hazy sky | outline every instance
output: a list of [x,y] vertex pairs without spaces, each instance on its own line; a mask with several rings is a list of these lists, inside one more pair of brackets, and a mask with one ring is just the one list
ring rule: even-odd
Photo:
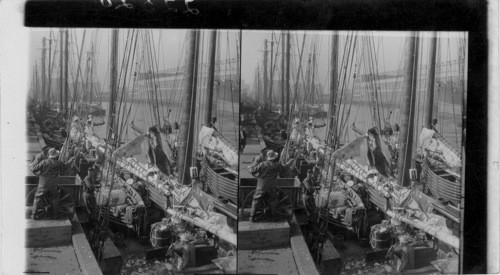
[[[405,41],[410,32],[397,32],[365,31],[361,32],[343,31],[339,31],[339,65],[341,61],[344,51],[346,39],[348,35],[355,34],[359,36],[372,36],[377,59],[378,71],[381,72],[395,70],[402,67],[402,54],[404,49]],[[305,32],[306,34],[306,40],[304,48],[303,61],[303,71],[305,70],[309,54],[313,52],[313,45],[316,45],[318,68],[317,73],[319,77],[320,83],[324,85],[326,91],[329,84],[329,69],[331,57],[331,40],[333,33],[332,31],[291,31],[291,39],[292,64],[297,69],[300,50]],[[274,41],[281,40],[281,31],[243,31],[242,70],[242,79],[247,83],[253,85],[257,65],[260,65],[261,75],[263,66],[264,52],[264,39],[271,41],[272,34],[274,33]],[[459,39],[464,37],[466,33],[451,32],[445,33],[441,32],[437,35],[440,36],[441,60],[445,60],[456,59]],[[420,32],[419,34],[422,39],[421,60],[421,65],[428,64],[429,47],[431,32]],[[280,55],[278,55],[278,62],[273,79],[279,79],[281,74],[279,69],[281,65]],[[278,46],[280,54],[281,52],[281,45],[274,46],[274,55]],[[357,46],[358,51],[362,49],[359,40]],[[270,51],[270,44],[268,44],[268,51]],[[295,77],[293,73],[291,77]]]
[[[339,63],[342,61],[347,36],[355,34],[360,37],[373,36],[373,43],[379,72],[394,70],[402,67],[402,56],[405,40],[410,32],[363,32],[339,31]],[[259,63],[262,71],[264,39],[270,40],[274,32],[274,41],[281,39],[281,31],[242,31],[242,68],[241,75],[243,82],[253,86],[256,69]],[[158,62],[160,70],[184,65],[184,54],[186,30],[155,30],[150,30],[159,57]],[[303,59],[303,71],[305,71],[309,54],[313,52],[313,44],[316,48],[318,67],[317,75],[320,82],[325,87],[326,91],[329,84],[329,66],[331,55],[331,43],[332,31],[306,31],[306,40]],[[109,61],[111,33],[111,29],[87,29],[82,60],[82,70],[85,70],[85,60],[91,41],[95,41],[96,46],[99,81],[104,85],[108,85],[109,77]],[[220,59],[235,58],[237,49],[239,45],[239,30],[219,30],[219,39],[218,43]],[[466,37],[466,33],[449,33],[439,32],[440,40],[441,60],[456,60],[459,38]],[[30,50],[31,61],[30,68],[35,64],[35,60],[40,67],[41,59],[42,37],[49,38],[50,29],[33,29],[31,33]],[[76,47],[80,48],[84,29],[70,29],[70,41],[77,41],[69,46],[72,60],[70,69],[75,73],[78,60]],[[298,67],[299,54],[304,31],[291,31],[292,72]],[[419,32],[422,38],[421,65],[426,65],[428,61],[428,50],[431,32]],[[202,60],[208,60],[208,48],[209,30],[203,30],[201,38],[202,48]],[[127,29],[120,29],[119,55],[120,61],[123,56],[123,50],[127,35],[131,32]],[[280,75],[281,55],[278,55],[275,74],[277,80]],[[53,77],[58,77],[58,57],[53,72]],[[58,39],[60,29],[52,29],[53,38]],[[53,43],[53,51],[59,49],[59,44]],[[277,44],[274,48],[274,54],[277,49],[281,52],[281,46]],[[362,50],[361,42],[358,42],[357,51]],[[142,47],[138,46],[137,52],[141,51]]]
[[[69,48],[71,59],[70,70],[76,74],[76,69],[78,61],[77,46],[80,50],[84,32],[85,32],[84,51],[82,56],[81,71],[85,70],[85,59],[87,54],[90,50],[91,40],[95,43],[96,47],[97,73],[99,80],[104,85],[108,85],[109,77],[109,58],[111,50],[111,29],[85,29],[69,29],[70,43]],[[164,30],[152,29],[154,30],[148,30],[152,35],[158,59],[158,65],[160,70],[173,68],[184,65],[185,42],[187,30],[178,29]],[[36,61],[39,67],[41,66],[42,46],[42,37],[49,38],[51,31],[53,39],[59,39],[59,29],[33,29],[30,33],[30,51],[31,61],[30,68],[32,69]],[[220,30],[218,33],[218,44],[220,59],[236,58],[237,52],[237,44],[239,47],[239,31],[234,31]],[[203,30],[201,33],[201,58],[206,62],[208,59],[208,50],[209,34],[210,30]],[[120,65],[122,59],[126,40],[131,31],[130,29],[119,29],[119,45],[118,56]],[[59,55],[55,60],[56,64],[52,73],[53,78],[58,76]],[[59,50],[59,42],[53,43],[52,53]],[[140,56],[142,49],[139,41],[136,51]],[[47,40],[46,44],[47,50],[49,45]],[[48,63],[48,51],[47,53],[47,65]]]

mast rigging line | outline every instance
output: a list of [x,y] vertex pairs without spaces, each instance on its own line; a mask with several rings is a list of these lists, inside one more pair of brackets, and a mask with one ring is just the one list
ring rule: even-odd
[[[289,116],[289,123],[288,127],[291,128],[291,119],[294,114],[295,110],[296,103],[297,103],[299,75],[301,71],[303,54],[305,44],[306,36],[306,32],[304,32],[301,49],[300,49],[298,66],[296,80],[295,78],[294,92],[294,96],[292,102],[291,110]],[[298,46],[299,44],[298,38],[299,37],[295,36],[297,43]],[[291,129],[287,129],[288,133]]]
[[[118,141],[122,142],[123,130],[125,129],[128,122],[128,115],[124,115],[121,123],[119,123],[122,116],[122,112],[125,113],[127,105],[125,101],[126,87],[130,86],[130,77],[127,84],[127,79],[129,67],[131,71],[134,64],[136,53],[135,55],[137,45],[138,37],[138,32],[134,29],[130,35],[130,30],[127,35],[127,43],[129,50],[129,54],[126,61],[124,76],[120,102],[118,110],[118,116],[117,127],[119,126],[118,136]],[[133,49],[131,49],[132,45],[128,43],[129,37],[130,36],[130,43],[133,43]],[[131,42],[134,40],[134,33],[135,35],[135,42]],[[129,105],[131,106],[132,104],[130,101]],[[122,108],[122,103],[123,104],[123,111]],[[132,58],[132,60],[129,59]]]
[[[349,46],[347,54],[347,58],[345,60],[347,64],[344,63],[343,67],[345,67],[342,83],[340,90],[340,95],[336,117],[342,122],[344,120],[344,116],[346,111],[346,106],[343,102],[346,85],[348,85],[349,80],[348,75],[351,76],[351,73],[348,74],[347,67],[349,64],[349,72],[352,72],[353,68],[353,63],[358,37],[351,33],[351,38],[349,42]],[[337,125],[337,129],[335,129],[336,136],[340,137],[341,135],[342,129],[338,128],[338,123]],[[340,107],[342,104],[342,118],[340,115]],[[351,61],[349,63],[349,57]],[[340,80],[339,83],[340,86]]]
[[[344,140],[348,139],[347,138],[347,126],[348,118],[350,117],[352,106],[354,95],[353,91],[352,93],[351,91],[350,104],[348,105],[347,114],[345,114],[346,107],[345,103],[344,105],[341,122],[339,131],[339,135],[340,137],[343,132],[344,134]],[[350,90],[354,90],[356,80],[357,81],[359,82],[359,78],[355,77],[356,72],[355,70],[354,75],[354,76],[351,77],[352,74],[350,72],[347,82],[352,82],[351,87],[354,87]],[[356,61],[354,65],[356,71],[357,66],[361,67],[361,61],[363,60],[363,56],[358,54],[357,58],[358,60]],[[351,63],[354,58],[354,53],[353,53],[351,61]],[[353,49],[354,52],[356,44],[354,44]],[[352,69],[352,64],[351,66],[351,71]],[[349,83],[346,84],[349,85]]]
[[[120,93],[119,97],[118,108],[115,107],[114,121],[114,129],[113,129],[115,137],[115,143],[117,147],[120,144],[122,135],[122,130],[120,118],[121,118],[122,107],[125,91],[128,68],[129,68],[130,56],[132,55],[131,46],[131,36],[133,36],[133,32],[136,30],[132,30],[132,35],[131,34],[131,30],[128,30],[124,50],[124,56],[122,59],[122,64],[120,70],[119,78],[117,82],[116,89],[117,96],[116,96],[115,100],[112,104],[116,106],[116,101],[118,98],[118,93]],[[119,92],[121,87],[121,93]]]

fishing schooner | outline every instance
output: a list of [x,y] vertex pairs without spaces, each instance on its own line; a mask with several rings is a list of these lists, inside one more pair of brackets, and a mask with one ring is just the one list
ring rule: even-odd
[[[73,96],[69,97],[65,116],[70,118],[65,130],[69,133],[61,146],[61,160],[77,156],[72,174],[83,182],[83,212],[89,221],[86,232],[92,250],[99,261],[105,258],[109,238],[118,246],[132,237],[129,230],[135,233],[137,241],[142,244],[151,243],[145,257],[167,257],[166,268],[174,270],[180,269],[193,272],[207,271],[230,272],[234,267],[236,244],[236,233],[233,227],[235,214],[237,163],[235,114],[239,109],[233,105],[238,102],[238,36],[233,32],[214,32],[211,37],[212,49],[210,61],[205,62],[206,55],[202,50],[207,42],[207,32],[197,31],[178,32],[178,60],[172,60],[169,53],[158,47],[165,41],[164,33],[145,30],[106,31],[110,38],[109,67],[105,79],[101,78],[102,69],[93,58],[99,54],[99,36],[96,31],[88,38],[86,31],[74,34],[79,41],[77,65]],[[91,113],[92,99],[95,95],[109,101],[107,121],[98,121]],[[103,82],[109,81],[109,94],[104,96],[93,88],[93,75]],[[84,75],[82,75],[82,53],[87,46],[90,50]],[[185,66],[164,70],[166,63],[173,64],[183,61]],[[187,242],[193,250],[184,253],[179,245]],[[221,124],[209,125],[212,116],[220,118]],[[217,38],[222,46],[215,47]],[[183,256],[191,255],[188,263]],[[119,272],[121,262],[113,272]],[[138,268],[124,265],[123,269]],[[213,104],[205,106],[208,98]],[[98,70],[97,75],[91,72],[93,68]],[[165,265],[152,267],[165,269]]]
[[[462,158],[460,153],[463,101],[465,90],[465,76],[467,44],[464,34],[430,33],[412,33],[390,36],[369,32],[342,32],[331,35],[311,33],[297,34],[292,39],[296,55],[288,58],[284,63],[296,61],[294,79],[287,78],[284,86],[293,85],[293,91],[285,90],[292,100],[282,112],[288,115],[282,118],[261,115],[259,122],[266,148],[279,151],[283,162],[294,158],[297,164],[287,173],[282,173],[282,178],[295,177],[295,186],[302,184],[306,178],[306,171],[310,170],[318,189],[314,195],[316,210],[309,213],[304,235],[312,234],[308,244],[313,255],[323,247],[327,236],[332,237],[340,253],[353,234],[361,247],[369,246],[363,265],[389,251],[395,263],[386,269],[419,273],[418,268],[439,269],[447,265],[452,270],[458,270],[460,222]],[[327,110],[326,128],[321,128],[316,118],[303,110],[310,109],[313,85],[308,85],[316,72],[330,85],[328,93],[321,97]],[[265,98],[260,110],[274,110],[269,95],[272,88],[266,87],[267,78],[273,75],[268,72],[267,58],[264,54],[264,62],[257,65],[256,99]],[[424,259],[410,265],[401,261],[401,249],[420,242],[417,254]],[[280,143],[269,143],[269,125],[287,131]],[[319,63],[320,70],[308,69],[316,62],[315,55],[323,55]],[[400,55],[383,56],[389,52],[384,47],[396,54],[395,44],[400,46]],[[393,69],[383,72],[385,63],[390,63]],[[346,263],[343,270],[351,270],[351,263]],[[318,48],[329,49],[326,53],[318,52]],[[428,62],[421,60],[428,55]]]

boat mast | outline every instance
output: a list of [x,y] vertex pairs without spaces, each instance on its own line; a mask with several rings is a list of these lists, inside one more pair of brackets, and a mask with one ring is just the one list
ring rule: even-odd
[[288,113],[290,112],[290,49],[291,51],[290,44],[290,31],[288,31],[287,34],[287,49],[286,56],[287,54],[286,61],[286,114],[288,117]]
[[[81,44],[80,51],[78,54],[79,55],[78,57],[77,72],[75,77],[74,90],[74,97],[75,99],[78,98],[78,83],[79,77],[81,74],[81,63],[83,51],[83,48],[86,34],[86,30],[84,30]],[[85,94],[85,91],[82,95],[82,101]],[[73,108],[73,101],[72,103],[72,110]],[[76,38],[75,40],[75,45],[76,43]]]
[[263,97],[264,101],[264,105],[265,109],[267,109],[269,105],[269,103],[267,99],[268,98],[267,94],[268,90],[267,89],[268,85],[267,78],[267,47],[268,41],[266,38],[264,41],[264,69],[263,73],[264,77],[264,93]]
[[49,44],[49,49],[48,68],[48,85],[46,97],[46,101],[50,101],[51,89],[51,72],[52,64],[51,66],[52,53],[51,55],[52,50],[51,46],[52,42],[52,31],[50,31],[49,40],[48,38]]
[[193,145],[192,141],[193,135],[194,123],[191,123],[194,116],[195,109],[193,105],[196,100],[196,85],[195,81],[196,75],[196,52],[198,48],[197,30],[190,30],[187,34],[187,42],[185,66],[186,69],[185,74],[185,89],[181,117],[180,134],[179,138],[180,144],[178,167],[180,184],[188,184],[190,174],[189,168],[190,168]]
[[108,126],[108,131],[107,140],[113,140],[114,136],[116,136],[115,122],[115,118],[114,118],[116,110],[115,111],[116,105],[116,101],[118,89],[117,90],[118,62],[118,29],[113,29],[112,32],[111,61],[110,59],[111,66],[110,71],[110,94],[109,105]]
[[282,35],[281,41],[282,41],[281,45],[282,45],[281,50],[282,56],[281,61],[281,105],[283,115],[286,112],[284,111],[285,109],[285,34],[283,30],[281,37]]
[[65,74],[64,81],[65,85],[64,94],[64,109],[66,114],[68,114],[68,92],[69,88],[68,77],[69,54],[69,32],[67,28],[65,31]]
[[[310,101],[310,97],[309,94],[311,90],[310,84],[311,70],[311,53],[309,53],[308,64],[306,78],[304,82],[304,86],[303,97],[303,103],[307,104],[310,103],[308,104],[312,103],[307,101]],[[304,105],[302,105],[302,112],[304,112]]]
[[59,37],[60,43],[60,73],[59,80],[60,96],[59,109],[61,113],[63,110],[63,93],[64,95],[63,88],[63,45],[63,28],[62,30],[61,28]]
[[262,95],[261,95],[260,78],[260,67],[258,64],[257,71],[257,76],[256,74],[257,84],[256,99],[259,104],[262,101],[260,100]]
[[368,92],[370,98],[372,109],[372,120],[376,126],[378,126],[379,131],[382,131],[382,126],[383,128],[382,122],[380,118],[380,111],[378,103],[377,96],[378,89],[376,81],[376,73],[373,64],[374,57],[372,53],[372,49],[371,37],[363,38],[366,49],[366,53],[368,61],[367,63],[369,78],[369,80],[372,85],[372,90]]
[[89,98],[88,100],[91,105],[93,99],[92,99],[94,87],[94,82],[93,73],[95,60],[94,56],[95,52],[94,51],[94,42],[91,47],[91,51],[90,70],[90,81]]
[[301,49],[300,51],[299,58],[299,66],[297,71],[296,80],[294,86],[294,92],[293,105],[293,109],[294,111],[296,107],[298,94],[299,78],[302,68],[302,60],[305,43],[306,37],[306,32],[304,32]]
[[270,63],[270,78],[269,93],[268,95],[269,105],[272,110],[272,101],[273,85],[274,87],[273,82],[273,59],[274,41],[274,33],[272,33],[271,40],[270,44],[271,42]]
[[312,63],[312,69],[310,89],[310,102],[311,108],[314,104],[315,91],[314,80],[315,76],[316,58],[316,45],[313,46]]
[[47,38],[43,37],[42,42],[42,47],[43,45],[42,52],[42,84],[41,101],[44,102],[45,102],[46,98],[46,70],[45,72],[46,66],[46,39]]
[[425,122],[427,127],[431,128],[433,117],[434,96],[435,76],[435,67],[437,51],[437,34],[435,31],[430,42],[430,51],[431,49],[429,64],[428,86],[427,84],[428,89],[428,93],[426,107],[426,118]]
[[34,100],[36,100],[39,93],[38,88],[38,66],[36,60],[35,62],[35,70],[33,74],[34,82],[33,92],[33,96]]
[[89,83],[90,65],[90,52],[87,52],[86,66],[85,71],[85,81],[83,81],[83,85],[82,100],[83,102],[87,102],[87,98],[88,99],[86,95],[87,95],[89,89],[88,88]]
[[399,138],[399,144],[400,148],[399,152],[398,167],[399,174],[398,179],[400,185],[405,187],[410,185],[409,170],[412,166],[412,149],[413,143],[414,121],[416,95],[418,59],[419,40],[416,32],[412,32],[407,40],[406,47],[407,45],[405,64],[403,87],[403,98],[402,121]]
[[205,121],[205,125],[210,125],[212,116],[213,103],[214,97],[214,86],[215,66],[216,46],[217,34],[217,30],[212,30],[210,34],[210,50],[208,74],[208,83],[207,92],[208,90],[207,98],[208,102],[206,110]]
[[338,33],[334,32],[332,39],[332,52],[330,74],[330,90],[329,115],[328,113],[329,120],[328,129],[326,138],[327,144],[333,145],[336,141],[336,122],[336,118],[334,117],[337,111],[336,108],[337,91],[336,91],[338,84],[338,71],[337,73],[338,65],[338,51],[339,38]]

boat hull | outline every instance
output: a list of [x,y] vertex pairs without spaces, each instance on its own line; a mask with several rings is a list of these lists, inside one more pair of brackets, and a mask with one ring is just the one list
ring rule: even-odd
[[461,187],[461,183],[459,179],[452,175],[441,169],[433,168],[429,164],[427,160],[422,161],[422,181],[426,182],[429,189],[433,196],[439,199],[443,199],[449,201],[455,205],[459,205],[460,201]]
[[237,177],[233,174],[222,168],[213,168],[209,165],[206,159],[201,163],[204,177],[207,185],[211,192],[217,197],[223,197],[229,199],[232,203],[236,204],[238,191]]

